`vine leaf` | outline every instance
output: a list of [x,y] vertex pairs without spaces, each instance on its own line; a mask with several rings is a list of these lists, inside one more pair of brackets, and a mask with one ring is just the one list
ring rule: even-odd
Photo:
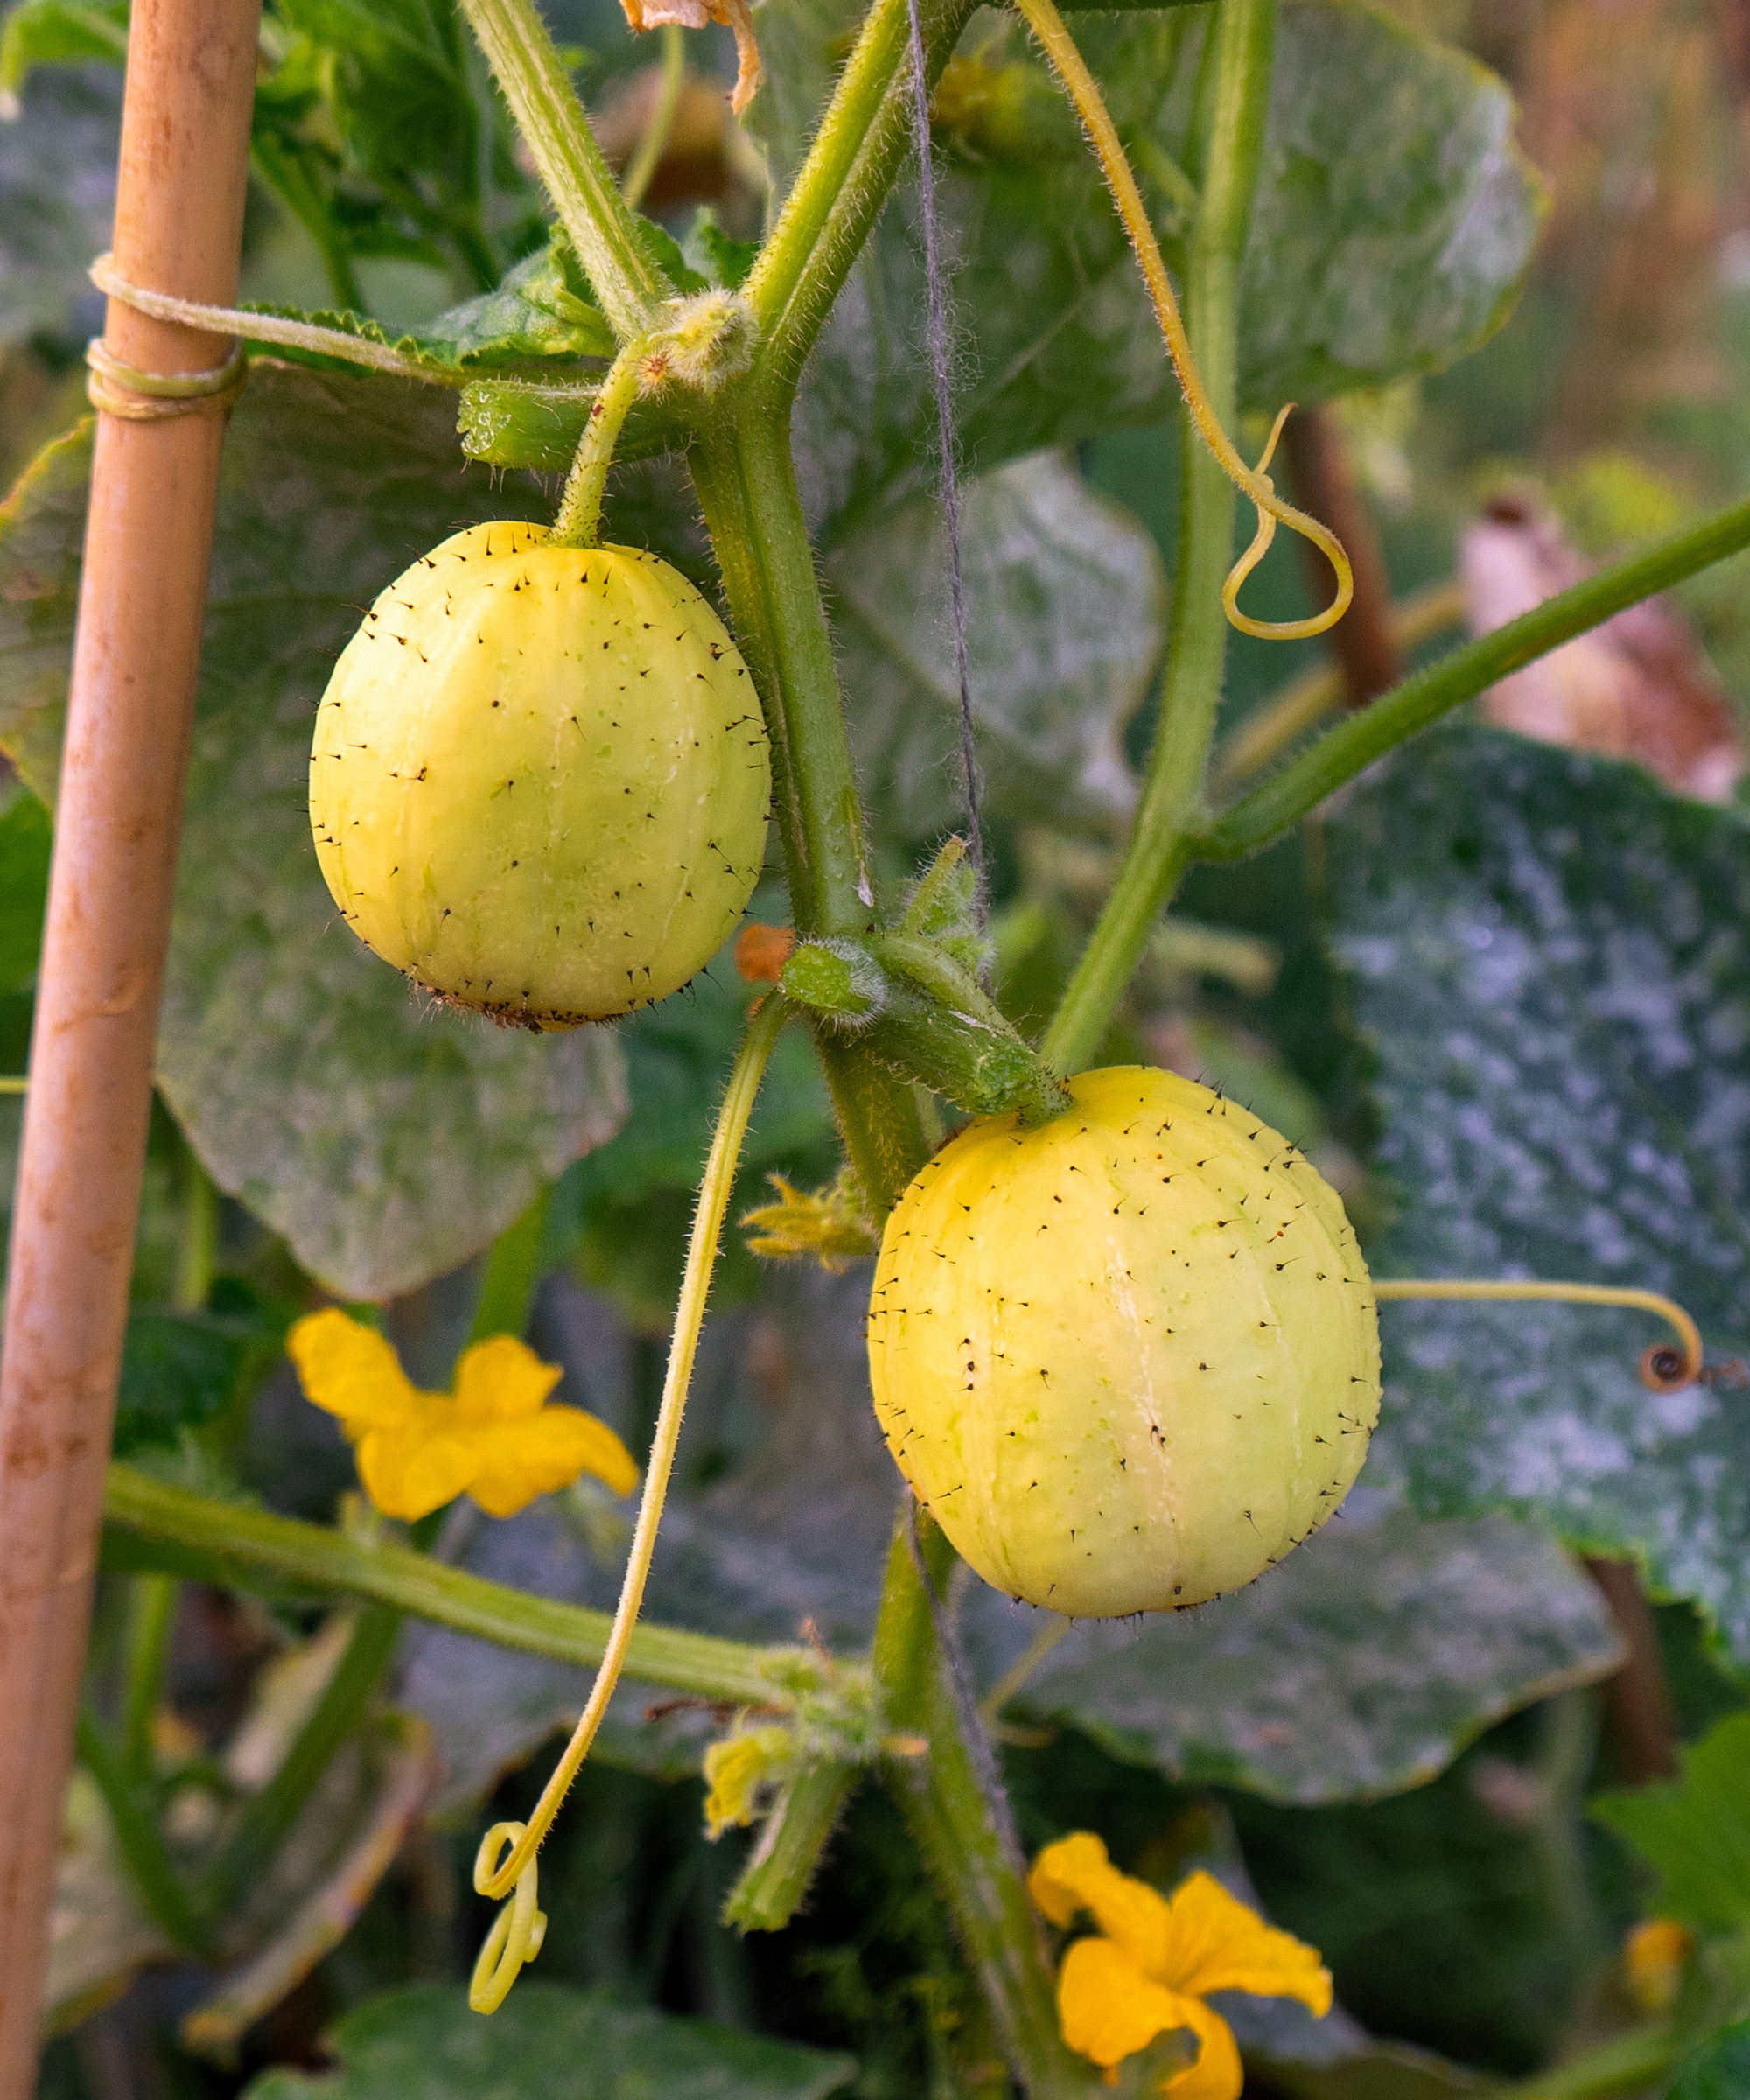
[[[1240,1784],[1269,1798],[1301,1806],[1401,1792],[1436,1776],[1468,1742],[1509,1712],[1620,1667],[1621,1647],[1598,1593],[1541,1526],[1502,1518],[1431,1523],[1363,1493],[1330,1525],[1249,1588],[1194,1613],[1110,1626],[1079,1626],[1054,1649],[1017,1696],[1016,1707],[1078,1726],[1124,1761],[1155,1766],[1192,1783]],[[1013,1659],[1038,1621],[989,1594],[976,1623],[1004,1642],[997,1654]]]
[[563,2091],[569,2100],[617,2100],[634,2092],[687,2093],[708,2100],[822,2100],[847,2082],[856,2068],[851,2060],[699,2020],[614,2005],[604,1998],[537,1981],[526,1981],[490,2021],[471,2012],[462,1991],[432,1984],[394,1990],[367,2000],[346,2015],[327,2036],[339,2063],[331,2073],[311,2076],[283,2068],[266,2071],[248,2088],[248,2100],[467,2100],[484,2092]]
[[[1635,1284],[1676,1297],[1700,1322],[1712,1357],[1745,1354],[1750,1339],[1750,830],[1740,815],[1673,797],[1639,770],[1474,726],[1435,731],[1379,771],[1326,828],[1336,947],[1372,1065],[1381,1169],[1396,1190],[1396,1214],[1369,1254],[1382,1276],[1523,1277]],[[1744,1394],[1716,1383],[1656,1396],[1636,1376],[1639,1352],[1656,1337],[1635,1316],[1555,1306],[1465,1306],[1408,1304],[1384,1310],[1385,1395],[1368,1477],[1400,1480],[1424,1513],[1544,1512],[1576,1545],[1642,1558],[1657,1590],[1699,1600],[1740,1656],[1750,1655],[1750,1413]]]
[[[1065,455],[1046,452],[969,481],[962,491],[962,556],[967,604],[970,684],[987,808],[1026,821],[1049,806],[1057,822],[1100,832],[1127,817],[1137,792],[1121,746],[1124,726],[1144,699],[1165,638],[1166,584],[1158,552],[1144,528],[1120,507],[1090,490]],[[945,528],[938,500],[923,495],[845,540],[830,561],[836,641],[856,755],[884,831],[913,843],[930,840],[964,819],[964,792],[959,771],[959,701],[947,604]]]
[[[372,598],[416,554],[464,522],[508,513],[506,502],[457,472],[450,397],[406,382],[344,378],[261,366],[234,414],[223,457],[218,524],[158,1058],[159,1086],[214,1180],[282,1234],[305,1268],[343,1296],[374,1298],[410,1289],[466,1260],[527,1207],[538,1186],[614,1130],[625,1112],[620,1053],[604,1031],[536,1039],[430,1007],[339,923],[311,847],[304,794],[311,723],[334,657]],[[88,462],[88,425],[46,452],[0,520],[0,741],[33,788],[50,800],[58,767]]]
[[1680,1752],[1681,1776],[1676,1781],[1604,1793],[1591,1802],[1592,1813],[1626,1842],[1659,1876],[1657,1910],[1710,1932],[1750,1930],[1750,1885],[1745,1875],[1750,1858],[1750,1714],[1736,1713],[1719,1720],[1699,1742]]

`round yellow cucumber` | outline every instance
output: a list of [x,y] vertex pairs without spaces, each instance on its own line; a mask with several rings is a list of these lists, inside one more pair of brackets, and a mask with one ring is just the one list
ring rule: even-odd
[[561,548],[541,525],[498,522],[461,531],[421,558],[382,592],[339,660],[316,718],[309,782],[312,830],[324,877],[347,924],[377,954],[443,998],[523,1026],[560,1029],[624,1013],[674,992],[709,960],[742,914],[762,864],[770,802],[769,752],[752,682],[726,630],[697,591],[656,556],[625,548]]
[[1134,1067],[1094,1071],[1070,1081],[1071,1111],[1031,1130],[1009,1115],[965,1127],[916,1176],[887,1221],[873,1286],[867,1339],[876,1411],[896,1463],[963,1558],[1000,1591],[1072,1617],[1186,1608],[1250,1582],[1315,1530],[1340,1504],[1361,1467],[1379,1408],[1379,1356],[1374,1289],[1340,1198],[1294,1146],[1242,1108],[1173,1073]]

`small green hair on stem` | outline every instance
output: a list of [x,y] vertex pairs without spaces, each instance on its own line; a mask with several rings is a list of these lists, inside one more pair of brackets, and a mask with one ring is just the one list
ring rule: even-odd
[[543,1941],[547,1922],[538,1905],[538,1851],[586,1756],[618,1684],[640,1608],[675,1456],[714,1264],[747,1124],[772,1047],[791,1010],[775,992],[754,1010],[725,1091],[700,1189],[676,1316],[663,1390],[627,1566],[602,1662],[576,1729],[527,1824],[507,1822],[494,1826],[482,1840],[474,1865],[474,1888],[481,1896],[510,1900],[501,1909],[481,1950],[471,1983],[468,2003],[479,2013],[495,2012]]
[[[1015,0],[1088,135],[1141,270],[1189,412],[1208,450],[1236,487],[1254,503],[1259,518],[1254,539],[1228,575],[1222,598],[1228,620],[1241,632],[1264,639],[1297,640],[1323,634],[1342,619],[1354,597],[1353,570],[1343,545],[1323,523],[1283,500],[1267,471],[1293,403],[1280,410],[1256,468],[1249,466],[1230,441],[1201,382],[1172,286],[1137,180],[1096,81],[1052,0]],[[1241,611],[1238,593],[1271,546],[1278,522],[1308,540],[1326,556],[1336,577],[1336,593],[1321,612],[1305,620],[1261,622]]]

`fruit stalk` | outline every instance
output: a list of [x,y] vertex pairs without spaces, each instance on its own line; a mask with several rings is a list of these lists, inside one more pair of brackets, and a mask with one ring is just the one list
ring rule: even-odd
[[1006,1815],[993,1809],[962,1732],[924,1582],[930,1580],[941,1595],[955,1562],[946,1537],[926,1518],[920,1519],[919,1558],[914,1559],[910,1506],[903,1511],[891,1550],[875,1640],[874,1662],[886,1724],[895,1732],[917,1732],[930,1746],[925,1758],[890,1758],[885,1774],[930,1872],[945,1899],[990,2010],[999,2046],[1027,2100],[1047,2100],[1099,2090],[1096,2071],[1069,2054],[1060,2038],[1053,1978],[1040,1921],[1027,1894],[1025,1866],[1008,1831]]
[[600,511],[609,471],[627,414],[638,398],[647,341],[641,337],[626,344],[618,354],[597,393],[570,471],[564,486],[552,532],[555,544],[591,550],[599,545]]
[[[1179,570],[1174,581],[1167,662],[1148,776],[1120,872],[1041,1047],[1046,1063],[1067,1076],[1093,1058],[1157,923],[1188,862],[1187,836],[1202,815],[1204,774],[1221,693],[1228,630],[1222,594],[1231,556],[1236,503],[1235,486],[1188,415],[1180,431],[1183,466]],[[1261,161],[1269,99],[1276,16],[1275,0],[1224,0],[1209,28],[1199,89],[1199,134],[1208,140],[1200,171],[1201,202],[1187,247],[1184,294],[1185,332],[1214,415],[1225,428],[1236,413],[1237,287]]]
[[[501,1824],[487,1834],[475,1864],[475,1892],[509,1902],[483,1950],[469,1994],[475,2010],[490,2013],[501,2003],[522,1964],[538,1950],[543,1922],[533,1908],[536,1855],[592,1744],[628,1656],[659,1530],[721,1232],[748,1122],[771,1050],[790,1012],[780,994],[770,994],[751,1018],[724,1098],[704,1176],[676,1315],[666,1377],[626,1569],[600,1667],[578,1723],[526,1825]],[[508,1849],[498,1858],[500,1839],[508,1838]]]
[[462,0],[462,4],[598,299],[622,343],[648,332],[659,304],[674,290],[648,252],[550,37],[532,0]]
[[[214,392],[194,412],[164,416],[151,375],[210,374],[221,385],[228,340],[110,304],[104,340],[115,365],[98,424],[55,842],[12,1236],[0,1406],[0,1536],[6,1540],[0,1637],[0,2100],[26,2100],[37,2048],[43,1955],[81,1668],[131,1265],[224,418]],[[115,231],[116,266],[126,279],[219,305],[235,296],[259,19],[255,0],[139,0],[130,28]]]

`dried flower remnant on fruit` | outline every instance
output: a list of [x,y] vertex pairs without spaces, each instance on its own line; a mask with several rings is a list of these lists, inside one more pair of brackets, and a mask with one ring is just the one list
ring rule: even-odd
[[1132,1066],[1081,1074],[1068,1083],[1069,1110],[1031,1129],[1012,1115],[975,1120],[924,1166],[887,1220],[872,1292],[867,1338],[875,1410],[896,1463],[964,1559],[995,1588],[1071,1617],[1186,1608],[1251,1581],[1334,1514],[1359,1472],[1379,1408],[1379,1351],[1373,1285],[1340,1199],[1290,1141],[1237,1105],[1175,1074]]
[[1028,1885],[1034,1901],[1051,1923],[1069,1928],[1083,1912],[1091,1914],[1098,1931],[1070,1943],[1059,1974],[1058,2001],[1063,2036],[1069,2048],[1099,2065],[1116,2083],[1117,2065],[1165,2034],[1187,2030],[1198,2044],[1195,2061],[1164,2081],[1158,2090],[1184,2100],[1240,2100],[1245,2078],[1232,2028],[1206,2001],[1212,1993],[1231,1991],[1298,1999],[1320,2019],[1331,2010],[1333,1982],[1316,1950],[1270,1925],[1205,1872],[1194,1872],[1170,1897],[1114,1868],[1098,1836],[1079,1831],[1044,1849],[1035,1862]]
[[334,1307],[300,1319],[290,1330],[286,1345],[308,1400],[339,1418],[354,1447],[360,1476],[373,1502],[384,1515],[413,1522],[466,1492],[492,1516],[512,1516],[541,1494],[570,1486],[587,1472],[619,1494],[629,1494],[638,1482],[639,1468],[614,1432],[591,1414],[547,1399],[563,1374],[512,1336],[499,1335],[469,1348],[458,1362],[453,1390],[441,1395],[414,1387],[386,1338]]
[[630,1012],[675,992],[714,956],[738,923],[762,866],[770,803],[770,759],[759,699],[732,638],[697,591],[654,555],[622,548],[565,548],[540,525],[500,522],[462,531],[419,559],[382,592],[339,660],[317,716],[311,760],[310,811],[318,863],[344,919],[372,950],[444,999],[522,1027],[558,1030]]

